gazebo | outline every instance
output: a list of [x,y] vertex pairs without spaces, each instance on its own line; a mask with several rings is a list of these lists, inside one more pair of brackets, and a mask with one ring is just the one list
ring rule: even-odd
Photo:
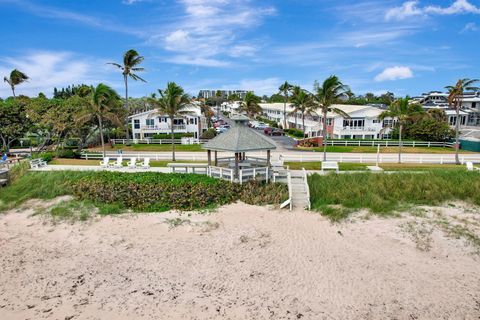
[[[234,121],[234,125],[227,131],[219,135],[203,145],[203,149],[207,150],[209,174],[211,176],[242,182],[251,179],[263,178],[268,181],[269,175],[270,160],[271,156],[270,151],[276,149],[275,144],[267,137],[253,129],[248,127],[249,118],[242,115],[235,115],[230,118]],[[246,156],[246,152],[257,152],[259,151],[266,151],[266,158]],[[229,152],[234,153],[234,157],[218,158],[218,152]],[[212,162],[212,151],[214,152],[213,163]]]

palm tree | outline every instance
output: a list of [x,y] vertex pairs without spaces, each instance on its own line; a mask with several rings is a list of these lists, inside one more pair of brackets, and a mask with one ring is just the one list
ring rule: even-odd
[[166,90],[158,90],[159,96],[157,100],[153,95],[149,100],[151,104],[155,106],[157,111],[156,113],[160,115],[168,115],[170,120],[171,133],[172,155],[172,161],[176,161],[175,155],[174,132],[174,119],[179,116],[190,113],[184,109],[191,103],[190,97],[185,93],[183,88],[178,85],[174,82],[168,82]]
[[293,91],[291,101],[295,109],[290,113],[295,115],[295,119],[297,119],[297,114],[299,111],[302,115],[302,129],[305,134],[305,114],[311,114],[312,110],[314,107],[312,95],[298,86],[295,86],[292,91]]
[[459,79],[455,86],[447,86],[446,89],[448,89],[449,93],[447,100],[450,107],[456,111],[455,136],[455,160],[457,165],[461,164],[460,163],[459,156],[459,139],[460,117],[460,110],[462,107],[463,97],[464,91],[476,91],[480,88],[472,86],[480,80],[474,79]]
[[240,107],[240,110],[246,112],[248,116],[252,118],[257,114],[261,113],[262,109],[259,105],[261,98],[257,96],[253,93],[251,92],[247,92],[243,101]]
[[[423,109],[416,104],[409,104],[410,98],[406,97],[407,98],[401,98],[396,100],[390,104],[389,108],[381,113],[378,118],[383,121],[386,118],[390,118],[393,120],[396,120],[396,125],[398,125],[399,131],[399,138],[398,159],[398,163],[401,163],[401,156],[403,143],[402,138],[402,132],[405,125],[408,119],[416,118],[420,115],[424,113]],[[384,129],[390,128],[394,125],[392,120],[392,125],[387,126]]]
[[350,116],[340,109],[332,107],[333,104],[337,102],[343,97],[350,91],[349,87],[345,85],[341,82],[337,76],[333,75],[324,81],[321,87],[315,80],[314,87],[314,101],[316,108],[320,109],[322,114],[323,126],[323,141],[324,151],[323,161],[327,160],[326,148],[327,146],[327,116],[328,112],[336,113],[346,118],[350,118]]
[[101,83],[95,87],[92,86],[84,88],[79,96],[85,98],[85,107],[79,114],[76,120],[80,123],[86,123],[94,119],[98,122],[98,127],[99,129],[103,154],[104,158],[106,153],[105,147],[104,134],[104,121],[107,120],[121,126],[122,122],[118,114],[118,109],[120,105],[120,97],[113,88]]
[[[124,53],[123,60],[123,64],[113,63],[108,63],[115,66],[121,70],[124,79],[125,89],[125,107],[128,113],[129,108],[128,91],[128,79],[129,77],[135,81],[139,80],[143,82],[147,82],[134,72],[140,72],[146,70],[143,68],[138,66],[143,62],[144,58],[143,56],[140,56],[136,50],[131,49]],[[125,130],[127,143],[128,145],[129,137],[129,125],[127,120]]]
[[212,126],[212,122],[211,120],[212,118],[215,114],[213,110],[210,106],[205,103],[205,101],[200,101],[200,105],[201,113],[203,113],[207,120],[207,124],[209,128]]
[[284,118],[284,124],[283,129],[286,129],[287,127],[287,120],[286,105],[288,101],[288,95],[289,93],[292,89],[292,85],[286,81],[279,87],[279,91],[284,97],[284,110],[283,114]]
[[15,86],[16,86],[28,80],[29,78],[26,74],[16,69],[15,69],[13,70],[12,70],[9,77],[4,77],[4,82],[8,83],[10,85],[13,95],[14,99],[16,97],[15,92]]

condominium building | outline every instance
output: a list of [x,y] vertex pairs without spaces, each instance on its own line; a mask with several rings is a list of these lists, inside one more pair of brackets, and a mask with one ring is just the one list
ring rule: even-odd
[[221,89],[223,90],[200,90],[198,96],[198,98],[202,98],[206,99],[213,98],[217,96],[217,92],[220,92],[222,98],[227,99],[229,96],[234,94],[239,96],[242,101],[244,99],[247,92],[253,92],[249,90],[227,90]]
[[168,115],[162,114],[155,109],[136,114],[129,117],[131,124],[134,139],[142,139],[153,138],[154,135],[163,133],[170,134],[173,125],[174,133],[189,133],[195,138],[200,138],[203,131],[208,129],[206,118],[202,115],[200,106],[193,103],[186,108],[185,109],[185,115],[175,117],[172,123]]

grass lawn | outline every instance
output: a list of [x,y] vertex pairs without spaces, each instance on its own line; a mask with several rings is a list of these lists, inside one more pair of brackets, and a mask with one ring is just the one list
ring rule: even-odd
[[347,217],[352,212],[363,208],[380,215],[390,214],[396,210],[407,208],[414,205],[438,205],[448,201],[462,200],[480,206],[480,176],[478,172],[472,172],[456,170],[435,170],[422,173],[411,173],[405,172],[393,174],[358,173],[324,176],[316,174],[309,176],[309,182],[312,208],[318,211],[334,220],[340,220]]
[[[112,147],[106,146],[106,151],[115,151],[119,149],[126,151],[154,151],[158,152],[165,151],[172,151],[172,147],[171,144],[133,144],[129,146],[121,145],[122,144],[117,144]],[[184,145],[179,144],[175,146],[175,150],[178,151],[201,152],[206,152],[202,148],[200,144]],[[92,151],[101,151],[101,148],[97,147],[88,150]]]
[[[327,146],[327,152],[348,153],[377,153],[377,147],[367,146]],[[451,148],[435,147],[402,147],[402,153],[421,153],[444,154],[451,154],[455,153],[455,150]],[[380,153],[398,153],[398,147],[380,147]],[[296,149],[314,151],[319,152],[323,152],[323,147],[310,148],[300,147]],[[460,150],[460,153],[472,153],[469,151]]]
[[[307,170],[321,170],[321,162],[285,162],[285,165],[288,165],[291,170],[301,170],[303,167]],[[339,169],[342,171],[363,171],[368,170],[367,168],[367,164],[355,163],[339,163]]]
[[[100,160],[93,160],[75,159],[71,159],[57,158],[48,163],[51,165],[77,165],[82,166],[80,165],[89,166],[99,166],[100,164]],[[153,167],[167,167],[167,164],[173,162],[170,160],[161,160],[157,161],[154,160],[150,161],[150,166]],[[206,163],[206,162],[182,160],[180,160],[176,162],[179,163]],[[123,165],[126,166],[128,162],[129,161],[123,161]]]

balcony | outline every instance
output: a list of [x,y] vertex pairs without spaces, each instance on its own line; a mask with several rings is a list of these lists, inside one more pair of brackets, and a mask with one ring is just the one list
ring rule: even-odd
[[[167,133],[171,132],[171,126],[167,124],[163,124],[165,125],[145,125],[140,127],[141,131],[146,132],[163,133]],[[188,130],[187,129],[185,124],[181,124],[179,125],[173,125],[174,132],[185,132]]]

